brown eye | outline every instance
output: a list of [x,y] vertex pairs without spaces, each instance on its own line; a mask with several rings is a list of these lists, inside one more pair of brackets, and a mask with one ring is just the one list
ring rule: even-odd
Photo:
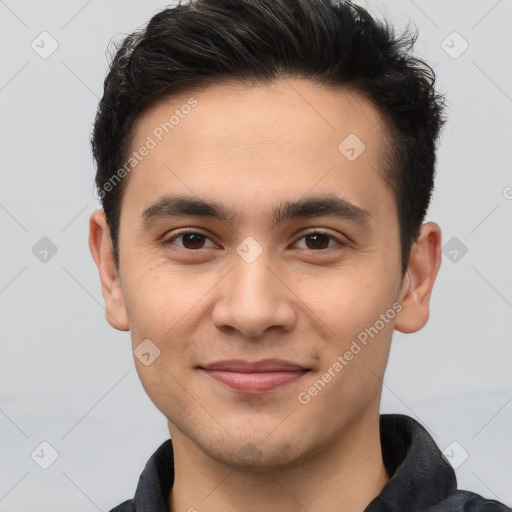
[[338,242],[338,245],[343,245],[343,243],[338,239],[327,233],[321,232],[312,232],[303,236],[300,240],[306,240],[305,248],[313,250],[322,250],[327,249],[333,246],[328,243],[332,241]]
[[169,239],[164,242],[164,245],[174,245],[174,240],[181,240],[182,244],[177,246],[190,250],[195,250],[204,248],[205,240],[210,240],[207,236],[197,232],[187,231],[189,232],[182,232],[173,236]]

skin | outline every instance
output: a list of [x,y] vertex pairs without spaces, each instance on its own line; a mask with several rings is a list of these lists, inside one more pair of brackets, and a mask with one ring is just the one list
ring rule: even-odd
[[[390,479],[382,462],[378,428],[380,396],[393,330],[410,333],[421,329],[428,320],[430,295],[441,261],[441,230],[434,222],[425,223],[411,253],[406,275],[400,273],[399,225],[394,197],[382,171],[386,156],[385,124],[379,112],[366,98],[348,90],[329,90],[304,79],[281,79],[263,87],[223,83],[161,102],[143,114],[135,127],[132,149],[140,147],[155,128],[193,95],[198,104],[130,173],[123,199],[120,226],[120,269],[117,275],[103,210],[94,211],[90,219],[90,249],[99,270],[108,323],[118,330],[131,330],[133,350],[146,338],[160,349],[160,354],[148,367],[135,358],[136,367],[146,393],[166,417],[175,452],[175,481],[169,499],[170,510],[247,511],[362,511]],[[225,359],[258,360],[278,357],[310,369],[297,380],[268,393],[252,395],[229,389],[196,367]],[[274,227],[267,216],[276,204],[330,192],[371,213],[371,224],[365,228],[350,220],[322,216],[294,218]],[[181,193],[219,202],[238,215],[236,223],[195,216],[161,218],[146,230],[141,230],[141,213],[166,193]],[[363,330],[372,325],[396,303],[402,308],[307,404],[299,403],[298,394],[308,390],[349,347]],[[351,162],[337,148],[351,132],[366,144],[364,152]],[[264,250],[251,264],[238,255],[235,249],[250,235]],[[204,239],[175,238],[170,244],[163,243],[184,228],[205,235]],[[319,250],[306,234],[327,233]]]

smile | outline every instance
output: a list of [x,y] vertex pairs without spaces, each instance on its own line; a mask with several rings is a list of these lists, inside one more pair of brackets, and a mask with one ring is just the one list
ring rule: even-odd
[[217,381],[231,388],[244,393],[255,394],[259,394],[269,392],[280,388],[297,380],[310,370],[297,364],[282,360],[273,359],[256,362],[247,362],[238,360],[222,361],[201,367],[200,369]]

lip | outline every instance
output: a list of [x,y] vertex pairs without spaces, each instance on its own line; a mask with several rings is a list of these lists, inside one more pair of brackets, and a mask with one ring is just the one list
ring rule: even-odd
[[202,369],[209,370],[218,370],[245,373],[271,372],[286,371],[301,371],[306,369],[301,365],[280,359],[268,359],[251,362],[242,360],[233,360],[235,359],[215,362],[207,365],[201,366]]
[[237,360],[220,361],[200,367],[204,372],[217,381],[231,388],[241,392],[252,394],[259,394],[269,392],[275,390],[293,382],[301,377],[309,370],[297,364],[288,361],[276,359],[268,359],[252,362]]

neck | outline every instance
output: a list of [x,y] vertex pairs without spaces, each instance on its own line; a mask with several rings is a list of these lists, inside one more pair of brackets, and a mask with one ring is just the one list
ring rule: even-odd
[[169,507],[172,512],[184,511],[211,512],[262,512],[301,512],[305,510],[326,511],[361,512],[378,495],[389,480],[382,458],[379,431],[379,418],[377,413],[369,423],[355,425],[339,434],[337,442],[308,455],[294,466],[266,472],[247,471],[227,466],[209,457],[177,429],[169,423],[175,456],[175,479],[169,498]]

